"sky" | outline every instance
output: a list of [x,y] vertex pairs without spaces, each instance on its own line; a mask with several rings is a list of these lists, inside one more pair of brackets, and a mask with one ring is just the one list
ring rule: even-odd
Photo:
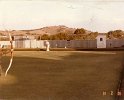
[[6,30],[4,29],[15,30],[32,29],[36,29],[48,26],[60,25],[64,25],[68,27],[77,28],[84,28],[91,31],[95,31],[103,33],[103,32],[107,32],[113,30],[119,29],[124,30],[124,0],[8,0],[0,0],[0,30]]

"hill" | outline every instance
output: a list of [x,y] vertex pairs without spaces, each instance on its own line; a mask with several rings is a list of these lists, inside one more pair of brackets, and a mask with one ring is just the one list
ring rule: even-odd
[[[60,26],[49,26],[37,29],[25,30],[13,30],[11,31],[12,35],[41,35],[46,34],[51,35],[59,33],[75,33],[73,32],[77,29],[75,28],[70,28],[66,26],[62,25],[58,25]],[[5,35],[6,33],[6,31],[0,31],[1,36],[2,35]]]

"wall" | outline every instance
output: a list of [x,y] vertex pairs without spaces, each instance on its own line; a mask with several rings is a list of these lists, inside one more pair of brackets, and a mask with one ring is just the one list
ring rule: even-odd
[[106,41],[106,44],[107,48],[113,48],[120,47],[124,47],[124,39],[110,39]]
[[[97,41],[95,40],[69,40],[71,41],[63,40],[38,40],[40,41],[34,40],[16,40],[18,41],[13,41],[13,47],[16,48],[46,48],[45,43],[47,41],[49,41],[50,45],[50,48],[97,48]],[[110,40],[106,40],[106,48],[113,48],[120,47],[124,47],[124,39],[108,39]],[[0,41],[0,44],[3,45],[10,45],[10,41]]]
[[69,40],[71,41],[63,40],[38,40],[40,41],[34,40],[19,40],[15,41],[16,46],[14,47],[16,48],[46,48],[45,43],[47,41],[49,41],[50,45],[50,48],[96,48],[96,40]]
[[[0,43],[3,47],[4,44],[4,46],[11,45],[10,42],[11,41],[0,41]],[[15,47],[15,41],[13,41],[13,47]]]

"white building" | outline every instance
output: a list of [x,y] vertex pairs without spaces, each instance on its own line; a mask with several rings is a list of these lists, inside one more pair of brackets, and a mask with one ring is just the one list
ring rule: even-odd
[[96,36],[97,42],[97,48],[106,48],[106,34],[102,33],[99,33],[97,37]]

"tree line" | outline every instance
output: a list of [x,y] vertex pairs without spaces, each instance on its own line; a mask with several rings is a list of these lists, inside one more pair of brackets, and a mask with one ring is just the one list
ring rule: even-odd
[[[81,28],[80,29],[76,29],[74,33],[71,33],[63,32],[51,35],[45,34],[39,36],[38,39],[39,40],[93,40],[97,38],[95,37],[97,37],[99,33],[97,32],[87,32],[85,29]],[[110,31],[106,33],[107,40],[108,39],[124,39],[124,32],[121,30],[113,30],[115,31]]]
[[81,28],[82,29],[76,29],[74,33],[66,33],[66,32],[54,34],[52,35],[44,34],[39,36],[38,39],[39,40],[84,40],[91,39],[89,40],[93,39],[91,40],[95,39],[98,34],[98,32],[93,32],[87,33],[85,29]]
[[121,30],[113,30],[115,31],[110,31],[106,34],[108,39],[124,39],[124,32]]

